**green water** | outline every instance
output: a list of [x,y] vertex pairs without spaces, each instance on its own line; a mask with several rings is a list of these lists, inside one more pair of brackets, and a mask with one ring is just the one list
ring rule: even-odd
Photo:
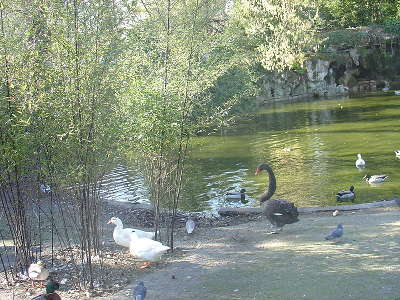
[[[242,116],[237,126],[215,136],[201,137],[196,140],[189,165],[190,169],[187,177],[182,208],[194,211],[198,210],[217,209],[223,206],[243,206],[240,202],[224,200],[226,190],[245,187],[249,202],[246,206],[258,206],[258,197],[265,189],[267,182],[267,174],[254,176],[255,169],[261,162],[266,162],[272,166],[277,179],[277,190],[274,196],[295,202],[299,206],[336,205],[335,193],[354,184],[356,195],[355,203],[371,202],[380,199],[390,199],[399,193],[400,171],[400,160],[395,157],[394,150],[400,149],[400,96],[386,96],[384,97],[372,97],[308,101],[293,103],[275,103],[264,107],[256,113]],[[386,174],[390,177],[388,181],[376,187],[371,186],[361,179],[367,173],[371,175]],[[357,153],[361,153],[366,163],[366,168],[360,172],[355,166]]]

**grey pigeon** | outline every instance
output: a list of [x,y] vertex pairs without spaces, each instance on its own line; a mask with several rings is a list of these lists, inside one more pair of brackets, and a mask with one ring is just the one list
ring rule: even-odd
[[337,228],[332,231],[329,235],[325,237],[325,240],[332,240],[338,238],[339,238],[343,235],[343,231],[344,229],[342,224],[337,225]]
[[187,220],[186,225],[185,225],[187,233],[190,234],[192,233],[194,229],[196,224],[195,223],[191,217],[189,216]]
[[133,300],[144,300],[146,296],[147,290],[148,289],[144,286],[144,282],[143,281],[139,281],[137,285],[134,287],[133,294]]
[[40,189],[42,193],[46,194],[51,192],[51,190],[50,186],[44,183],[41,183],[40,185]]

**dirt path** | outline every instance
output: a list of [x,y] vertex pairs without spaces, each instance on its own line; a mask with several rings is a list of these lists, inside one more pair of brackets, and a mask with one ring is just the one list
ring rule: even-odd
[[[192,236],[181,239],[178,243],[178,249],[174,255],[168,255],[159,267],[129,275],[127,281],[143,280],[148,290],[147,300],[234,299],[254,299],[295,300],[299,299],[320,300],[352,299],[375,300],[400,300],[400,285],[398,284],[400,275],[400,210],[396,208],[387,208],[344,213],[336,217],[328,213],[302,215],[300,222],[285,227],[281,234],[271,235],[267,233],[269,227],[266,219],[231,226],[213,228],[200,228]],[[343,223],[345,232],[341,241],[337,243],[328,242],[323,239],[339,223]],[[123,300],[132,299],[132,284],[113,296],[93,298],[97,300]],[[63,300],[73,299],[62,289],[60,293]],[[0,289],[0,300],[13,299],[8,295],[2,294]],[[18,299],[30,299],[30,296]]]
[[[400,210],[396,208],[344,213],[335,218],[329,214],[307,215],[302,217],[301,222],[286,227],[280,235],[267,235],[266,220],[255,221],[240,225],[203,230],[198,231],[188,239],[180,243],[180,255],[170,259],[169,264],[163,269],[145,274],[139,279],[144,281],[148,289],[146,300],[211,299],[313,299],[317,300],[332,299],[361,299],[365,300],[390,299],[400,299],[400,258],[398,254],[400,250]],[[339,243],[326,242],[323,237],[339,223],[343,223],[345,232]],[[131,299],[131,286],[122,292],[112,297],[96,299]]]

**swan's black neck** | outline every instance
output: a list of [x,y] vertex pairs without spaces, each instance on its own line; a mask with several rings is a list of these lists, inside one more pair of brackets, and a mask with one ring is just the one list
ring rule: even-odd
[[269,177],[269,181],[268,188],[261,196],[260,201],[263,202],[267,201],[268,200],[272,197],[276,190],[276,179],[273,171],[271,167],[264,163],[265,164],[261,164],[258,168],[258,170],[264,170],[268,172]]

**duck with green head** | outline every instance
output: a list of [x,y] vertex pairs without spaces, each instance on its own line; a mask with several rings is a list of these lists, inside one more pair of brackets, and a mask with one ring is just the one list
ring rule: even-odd
[[49,280],[46,285],[46,294],[44,294],[37,296],[31,300],[61,300],[61,298],[55,291],[59,289],[60,287],[59,283],[55,281],[51,280]]

